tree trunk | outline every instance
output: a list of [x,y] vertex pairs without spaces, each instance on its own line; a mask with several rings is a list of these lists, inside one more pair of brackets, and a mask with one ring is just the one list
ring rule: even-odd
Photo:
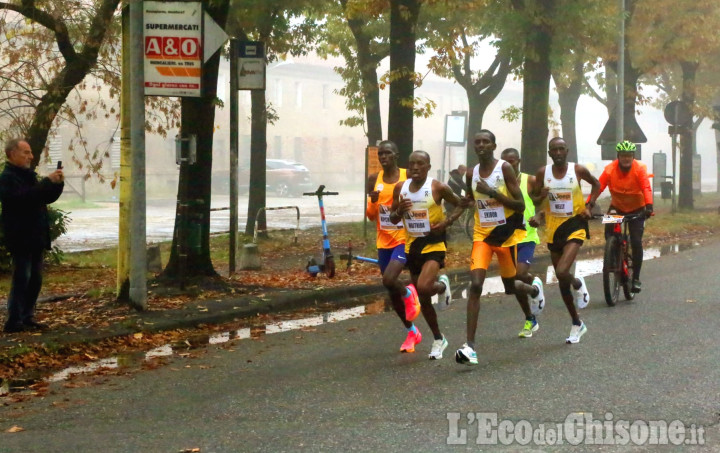
[[[249,191],[247,221],[245,235],[253,236],[255,229],[255,222],[258,211],[266,206],[266,183],[267,131],[267,114],[265,90],[253,90],[251,94],[251,149]],[[266,224],[264,210],[258,219],[259,230],[266,230]]]
[[[680,167],[679,176],[680,178],[678,196],[678,208],[685,210],[692,210],[694,207],[692,186],[693,146],[693,133],[682,134],[680,140]],[[683,75],[683,87],[681,99],[692,109],[695,104],[695,80],[697,69],[700,63],[683,61],[680,63]]]
[[[170,279],[217,275],[212,264],[209,245],[212,156],[215,110],[220,52],[218,52],[203,65],[202,81],[203,93],[201,97],[194,98],[186,97],[181,100],[181,129],[183,136],[197,135],[197,157],[195,165],[184,161],[180,166],[178,194],[178,207],[176,214],[172,246],[169,261],[161,277]],[[215,8],[209,7],[208,12],[220,26],[224,27],[227,19],[228,1],[223,1]],[[180,250],[184,251],[186,258],[181,257]]]
[[[512,68],[511,59],[508,55],[499,53],[491,65],[485,73],[479,76],[477,80],[473,82],[473,72],[471,68],[470,55],[466,55],[462,66],[456,65],[452,68],[456,81],[465,89],[468,99],[469,110],[468,125],[468,137],[466,155],[466,165],[471,168],[478,163],[474,148],[474,135],[481,130],[485,111],[492,101],[497,97],[504,87],[508,74]],[[467,44],[463,35],[463,43]]]
[[576,117],[577,105],[582,92],[583,81],[585,76],[583,71],[584,65],[582,61],[577,61],[573,67],[572,81],[566,86],[557,79],[555,84],[559,95],[560,118],[562,129],[562,135],[569,149],[568,158],[568,162],[578,162],[578,157],[576,127]]
[[[533,25],[533,29],[528,33],[523,74],[523,105],[521,150],[523,157],[521,164],[523,172],[533,174],[541,167],[546,165],[547,157],[549,90],[551,74],[551,68],[550,53],[552,41],[551,31],[545,25]],[[538,2],[538,7],[542,10],[541,17],[550,18],[553,12],[554,6],[554,0],[543,0]]]
[[363,30],[363,21],[358,19],[348,19],[348,25],[355,39],[357,50],[357,62],[361,77],[363,94],[365,102],[367,132],[368,144],[372,146],[383,139],[381,114],[380,109],[380,95],[377,72],[377,68],[380,60],[377,55],[375,57],[370,49],[370,45],[372,37],[368,37]]
[[389,94],[388,138],[396,144],[400,153],[399,164],[403,167],[407,166],[408,159],[413,149],[414,90],[415,86],[416,26],[420,8],[420,0],[391,0],[390,33],[390,64],[391,80]]

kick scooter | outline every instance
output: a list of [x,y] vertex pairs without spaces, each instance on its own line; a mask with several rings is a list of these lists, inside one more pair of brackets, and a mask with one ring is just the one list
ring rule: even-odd
[[378,264],[378,260],[373,258],[366,257],[355,255],[353,255],[352,250],[352,244],[350,240],[348,243],[348,253],[339,255],[341,260],[347,260],[347,269],[350,269],[353,259],[361,262],[365,262],[374,264]]
[[325,215],[323,200],[323,196],[338,195],[338,192],[324,192],[325,186],[321,184],[315,192],[302,193],[305,196],[317,196],[320,212],[323,237],[323,256],[320,264],[318,264],[315,258],[311,258],[308,262],[306,269],[309,274],[314,277],[319,273],[325,273],[329,278],[333,278],[335,274],[335,262],[330,248],[330,244]]

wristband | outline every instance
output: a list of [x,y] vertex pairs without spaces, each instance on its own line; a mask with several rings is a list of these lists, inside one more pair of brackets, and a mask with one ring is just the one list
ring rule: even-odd
[[496,198],[497,194],[497,191],[494,189],[493,189],[488,196],[491,198]]

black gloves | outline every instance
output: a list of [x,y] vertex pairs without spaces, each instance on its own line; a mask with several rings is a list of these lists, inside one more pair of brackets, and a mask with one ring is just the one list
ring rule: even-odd
[[653,204],[649,204],[645,205],[645,218],[647,219],[651,217],[654,211],[653,210]]

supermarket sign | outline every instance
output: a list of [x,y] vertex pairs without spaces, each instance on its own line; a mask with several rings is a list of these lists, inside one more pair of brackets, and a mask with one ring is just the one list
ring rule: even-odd
[[203,63],[218,50],[227,39],[227,35],[203,10],[201,2],[178,2],[144,1],[143,5],[144,11],[144,82],[146,95],[193,97],[201,97],[202,87],[202,73]]

